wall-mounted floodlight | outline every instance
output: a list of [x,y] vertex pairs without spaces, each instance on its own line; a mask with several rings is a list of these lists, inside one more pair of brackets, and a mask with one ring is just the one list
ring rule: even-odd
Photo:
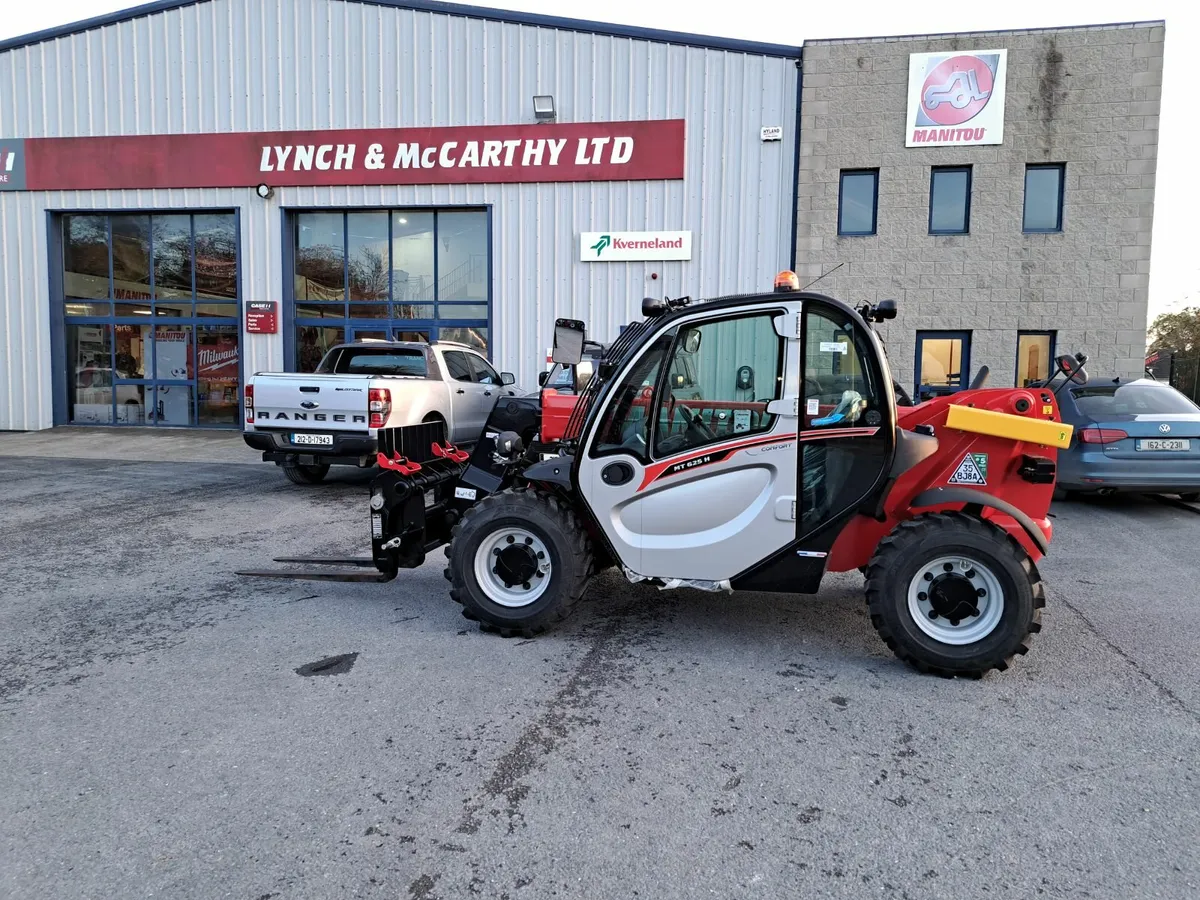
[[535,95],[533,98],[533,105],[535,117],[539,122],[547,122],[554,121],[556,117],[554,99],[552,95]]
[[273,196],[274,192],[272,187],[264,183],[260,183],[256,188],[257,195],[264,200],[269,199]]

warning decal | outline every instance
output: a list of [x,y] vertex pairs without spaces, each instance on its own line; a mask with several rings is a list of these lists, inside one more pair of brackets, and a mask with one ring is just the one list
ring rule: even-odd
[[948,481],[949,484],[980,485],[986,486],[987,482],[988,457],[986,453],[972,453],[965,456],[954,473]]

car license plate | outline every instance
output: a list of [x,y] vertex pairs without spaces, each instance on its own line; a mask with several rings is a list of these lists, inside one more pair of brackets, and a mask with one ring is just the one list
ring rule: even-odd
[[334,442],[332,434],[315,434],[295,433],[291,436],[293,444],[304,445],[332,446]]
[[1137,441],[1137,450],[1142,451],[1190,451],[1190,440],[1186,439],[1146,439]]

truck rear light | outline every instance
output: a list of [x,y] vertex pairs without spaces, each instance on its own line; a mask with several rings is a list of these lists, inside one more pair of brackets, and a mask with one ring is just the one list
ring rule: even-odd
[[391,412],[391,398],[389,389],[379,388],[369,388],[369,428],[383,428]]
[[1084,443],[1095,444],[1107,444],[1117,442],[1128,438],[1128,433],[1120,429],[1086,428],[1080,432],[1081,439]]
[[244,390],[244,402],[246,421],[248,423],[253,423],[254,419],[254,399],[253,401],[254,392],[253,385],[247,385]]

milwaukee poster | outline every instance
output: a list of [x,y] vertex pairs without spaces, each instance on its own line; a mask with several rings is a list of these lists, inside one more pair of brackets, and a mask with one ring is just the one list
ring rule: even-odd
[[140,136],[1,139],[0,190],[99,190],[220,187],[431,184],[675,180],[684,178],[685,122],[681,119],[627,122],[253,133],[145,135]]
[[906,147],[996,145],[1003,143],[1006,65],[1006,49],[984,51],[910,54]]

